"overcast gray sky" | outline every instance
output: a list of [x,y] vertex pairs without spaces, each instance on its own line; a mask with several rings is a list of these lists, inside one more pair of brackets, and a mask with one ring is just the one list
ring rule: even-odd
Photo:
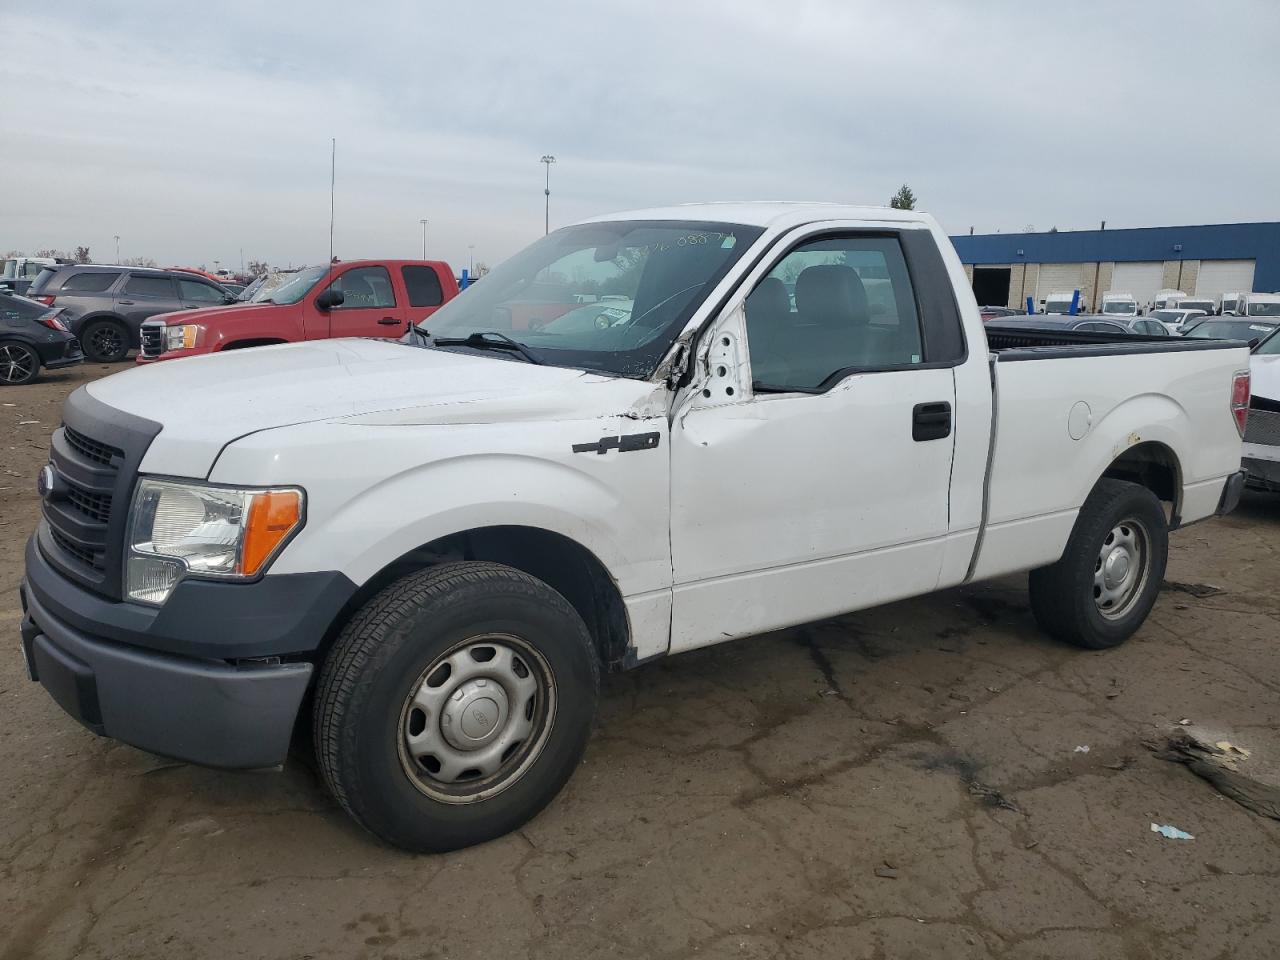
[[1149,2],[855,2],[851,0],[690,0],[619,4],[568,0],[455,4],[369,0],[332,6],[289,2],[186,5],[138,0],[117,4],[31,4],[6,10],[0,157],[0,250],[89,245],[96,260],[111,259],[117,233],[122,257],[150,256],[164,264],[263,259],[279,264],[324,261],[328,247],[329,138],[337,137],[336,254],[343,258],[421,255],[421,217],[429,218],[428,253],[465,266],[471,244],[478,260],[497,263],[543,232],[543,153],[552,153],[552,226],[612,210],[707,199],[815,199],[883,203],[904,180],[950,232],[1093,227],[1280,219],[1280,3],[1275,0],[1153,0]]

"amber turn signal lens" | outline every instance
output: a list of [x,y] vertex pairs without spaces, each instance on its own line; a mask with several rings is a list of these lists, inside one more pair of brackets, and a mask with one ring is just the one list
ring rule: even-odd
[[301,497],[298,491],[281,490],[255,493],[250,506],[244,536],[239,574],[246,576],[255,575],[301,521]]

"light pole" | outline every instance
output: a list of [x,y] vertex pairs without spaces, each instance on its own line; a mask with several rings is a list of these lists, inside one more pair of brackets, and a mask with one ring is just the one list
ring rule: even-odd
[[468,276],[474,276],[474,244],[468,245],[469,255],[469,267]]
[[114,239],[116,244],[116,256],[115,261],[118,265],[120,261],[120,249],[119,245],[120,241],[120,235],[114,235]]
[[549,232],[549,200],[550,196],[549,181],[550,165],[556,162],[556,158],[552,155],[545,155],[541,157],[540,162],[546,165],[546,183],[544,191],[545,199],[545,215],[544,234]]
[[422,259],[426,261],[427,255],[427,228],[429,221],[428,219],[419,219],[423,229],[423,250]]

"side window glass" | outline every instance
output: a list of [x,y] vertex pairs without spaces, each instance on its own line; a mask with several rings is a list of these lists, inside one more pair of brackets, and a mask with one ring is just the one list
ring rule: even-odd
[[224,301],[225,295],[211,285],[197,281],[177,279],[180,298],[186,301],[216,303],[220,304]]
[[341,291],[344,295],[344,302],[338,309],[390,308],[396,305],[390,277],[386,268],[379,266],[370,266],[351,269],[344,273],[331,285],[331,289]]
[[44,264],[29,261],[23,264],[23,277],[34,277],[38,275],[43,268]]
[[131,275],[124,288],[123,294],[127,296],[158,298],[174,298],[174,286],[171,278],[162,276]]
[[755,383],[774,388],[818,389],[839,372],[907,367],[923,362],[922,342],[915,296],[898,239],[892,237],[850,236],[807,241],[792,249],[748,296],[745,305],[749,354]]
[[438,275],[434,269],[429,267],[407,265],[402,268],[402,274],[407,291],[410,305],[416,307],[440,306],[443,301],[443,293]]
[[69,276],[63,283],[61,290],[67,292],[101,292],[107,290],[115,282],[119,275],[118,273],[102,272],[95,272],[91,273],[79,273]]

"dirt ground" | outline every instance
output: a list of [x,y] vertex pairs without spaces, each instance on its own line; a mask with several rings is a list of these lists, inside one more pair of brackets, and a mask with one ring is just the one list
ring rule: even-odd
[[[563,794],[522,832],[448,856],[408,856],[381,845],[351,824],[324,795],[303,745],[281,773],[228,774],[175,764],[90,735],[25,678],[17,645],[21,551],[38,513],[33,481],[69,389],[104,372],[96,365],[0,392],[0,627],[8,639],[0,670],[0,958],[472,958],[686,957],[887,958],[1275,958],[1280,952],[1280,823],[1249,812],[1180,766],[1156,758],[1141,745],[1185,719],[1228,732],[1235,744],[1272,744],[1280,718],[1280,498],[1248,497],[1236,514],[1173,534],[1169,580],[1222,588],[1211,597],[1166,589],[1144,630],[1118,651],[1091,653],[1065,648],[1036,632],[1021,577],[998,581],[689,654],[608,678],[588,758]],[[1175,825],[1196,839],[1172,841],[1152,832],[1151,823]]]

